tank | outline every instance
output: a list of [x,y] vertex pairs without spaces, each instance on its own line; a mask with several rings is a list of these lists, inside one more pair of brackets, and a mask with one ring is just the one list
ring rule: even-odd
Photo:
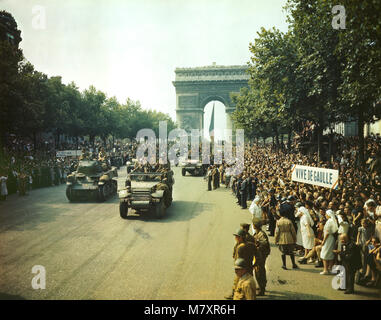
[[77,170],[67,177],[67,182],[66,195],[69,201],[72,202],[78,200],[87,200],[91,198],[95,198],[99,201],[104,201],[109,197],[117,193],[117,180],[113,179],[118,177],[117,168],[108,166],[107,164],[96,160],[81,160],[78,165]]

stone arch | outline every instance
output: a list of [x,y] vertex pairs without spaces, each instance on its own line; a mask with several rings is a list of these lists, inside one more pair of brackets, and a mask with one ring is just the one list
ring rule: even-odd
[[190,128],[203,130],[204,126],[203,120],[204,116],[204,109],[208,102],[215,100],[219,101],[225,105],[226,119],[226,128],[232,128],[230,113],[234,111],[235,107],[230,98],[230,93],[235,92],[239,92],[242,87],[248,86],[249,75],[247,73],[248,66],[221,66],[213,65],[213,66],[190,68],[178,68],[175,70],[176,78],[173,84],[176,90],[176,119],[179,127],[188,130]]

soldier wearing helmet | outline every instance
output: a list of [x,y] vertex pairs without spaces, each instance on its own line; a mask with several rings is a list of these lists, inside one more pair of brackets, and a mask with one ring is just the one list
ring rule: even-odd
[[233,300],[256,300],[256,285],[252,275],[250,272],[251,268],[244,259],[238,258],[235,262],[234,268],[238,280],[234,290]]

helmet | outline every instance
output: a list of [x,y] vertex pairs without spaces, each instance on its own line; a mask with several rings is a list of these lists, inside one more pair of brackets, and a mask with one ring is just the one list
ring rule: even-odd
[[297,199],[292,195],[291,195],[286,199],[289,201],[293,201]]
[[297,202],[295,205],[296,208],[300,208],[302,205],[302,203],[301,202]]
[[241,228],[237,230],[236,233],[233,234],[233,235],[241,237],[245,237],[246,233],[243,229],[242,230]]
[[245,223],[241,223],[240,225],[243,229],[251,227],[250,226],[250,224]]
[[238,258],[235,262],[234,268],[237,269],[246,269],[247,267],[246,261],[244,259],[240,258]]

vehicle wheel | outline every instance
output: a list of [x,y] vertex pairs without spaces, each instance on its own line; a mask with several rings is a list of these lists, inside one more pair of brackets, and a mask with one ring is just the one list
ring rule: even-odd
[[155,208],[155,215],[157,219],[159,219],[163,218],[165,211],[165,207],[163,199],[162,201],[161,199],[160,203],[157,204]]
[[184,169],[182,169],[182,176],[185,176],[186,174],[186,170]]
[[117,181],[115,180],[114,179],[112,183],[112,187],[113,189],[112,194],[115,195],[117,194]]
[[73,202],[72,187],[68,186],[66,189],[66,196],[69,201],[69,202]]
[[168,199],[166,195],[164,195],[165,198],[163,199],[166,199],[165,207],[167,208],[171,206],[173,200],[172,196],[172,192],[170,192]]
[[121,218],[126,219],[128,218],[128,207],[126,202],[124,201],[122,201],[121,203],[120,201],[119,208]]

